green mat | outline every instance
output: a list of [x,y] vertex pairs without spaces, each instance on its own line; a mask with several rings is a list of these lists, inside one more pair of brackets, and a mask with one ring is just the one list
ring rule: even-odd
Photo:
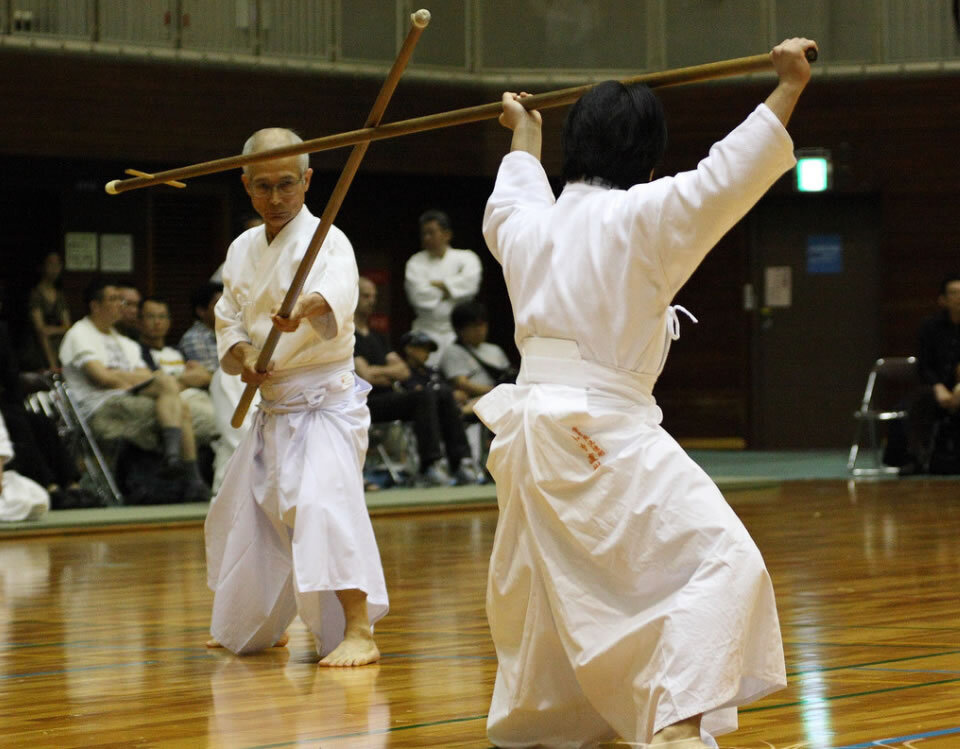
[[[0,524],[0,538],[31,533],[41,534],[61,532],[88,532],[108,526],[128,526],[135,529],[144,526],[201,525],[206,516],[209,503],[183,503],[185,504],[111,507],[52,511],[37,520]],[[425,488],[397,488],[366,493],[366,503],[372,514],[466,508],[496,508],[496,488],[491,484],[476,486]],[[744,477],[720,477],[713,477],[723,492],[776,486],[780,482],[775,478],[758,476]]]

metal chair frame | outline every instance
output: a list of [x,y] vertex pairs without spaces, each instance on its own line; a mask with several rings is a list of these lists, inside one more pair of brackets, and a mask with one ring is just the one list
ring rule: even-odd
[[[847,468],[851,475],[855,477],[898,475],[900,471],[899,467],[882,465],[882,446],[878,438],[877,424],[906,419],[907,413],[906,409],[888,410],[878,410],[873,407],[874,392],[879,378],[887,369],[900,368],[904,370],[916,367],[916,357],[883,357],[876,361],[869,373],[860,407],[853,415],[856,421],[856,430],[848,457]],[[873,458],[873,467],[857,467],[856,463],[861,450],[861,441],[865,431],[868,439],[866,448],[871,451]]]
[[118,506],[124,504],[123,496],[117,484],[112,471],[89,425],[78,409],[74,398],[64,382],[59,376],[54,376],[51,390],[34,392],[26,398],[25,406],[34,412],[43,414],[57,423],[60,436],[65,442],[70,452],[81,459],[96,491],[108,506]]

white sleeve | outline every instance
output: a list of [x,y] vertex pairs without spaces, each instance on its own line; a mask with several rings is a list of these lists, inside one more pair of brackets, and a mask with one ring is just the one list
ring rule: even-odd
[[0,415],[0,465],[5,464],[14,457],[14,453],[13,446],[3,420],[2,415]]
[[82,320],[76,323],[66,332],[60,346],[58,354],[62,364],[80,370],[91,361],[102,361],[103,353],[97,343],[91,339]]
[[482,278],[482,264],[477,254],[469,250],[463,250],[460,256],[463,262],[456,275],[444,279],[444,283],[455,303],[472,300],[478,292]]
[[408,301],[414,310],[430,310],[436,308],[443,300],[443,291],[432,285],[424,273],[417,254],[408,259],[405,268],[405,289]]
[[460,376],[468,376],[479,366],[472,356],[467,352],[458,344],[452,344],[445,349],[439,363],[439,367],[447,379],[453,379]]
[[[250,337],[243,324],[242,311],[233,291],[233,285],[225,282],[223,292],[215,308],[217,348],[221,367],[229,374],[236,375],[240,374],[242,370],[239,364],[233,357],[227,356],[227,352],[238,342],[245,342],[250,343]],[[242,269],[233,267],[241,263],[234,250],[235,244],[232,244],[228,251],[227,259],[224,265],[225,277],[231,279]]]
[[352,317],[355,311],[358,299],[358,270],[352,246],[345,234],[332,226],[304,287],[302,294],[318,293],[322,295],[331,308],[330,312],[316,318],[310,318],[310,323],[319,336],[328,340],[336,337],[344,322]]
[[[792,139],[779,120],[765,104],[761,104],[744,122],[711,148],[708,156],[693,170],[647,184],[634,186],[628,193],[628,206],[632,204],[637,220],[633,246],[655,247],[671,292],[675,293],[686,281],[713,247],[753,206],[786,170],[795,164]],[[648,233],[651,213],[656,216],[651,237]]]
[[550,207],[556,202],[546,174],[539,160],[525,151],[513,151],[504,156],[499,169],[494,189],[486,205],[482,226],[483,235],[493,256],[502,264],[503,260],[502,249],[509,245],[509,239],[515,235],[523,228],[522,207]]

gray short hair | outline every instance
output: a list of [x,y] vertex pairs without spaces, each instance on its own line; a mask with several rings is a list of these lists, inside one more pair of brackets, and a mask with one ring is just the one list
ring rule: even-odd
[[[263,150],[302,143],[302,138],[292,130],[285,128],[265,128],[255,132],[248,138],[243,147],[242,154],[246,155]],[[297,156],[300,173],[304,174],[309,167],[309,154],[304,153]],[[249,166],[243,165],[243,174],[249,174]]]

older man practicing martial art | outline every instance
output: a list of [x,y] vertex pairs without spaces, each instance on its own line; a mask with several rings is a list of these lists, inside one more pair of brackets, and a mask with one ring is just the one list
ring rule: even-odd
[[736,729],[736,708],[786,686],[784,660],[772,585],[759,551],[714,484],[663,429],[652,391],[679,326],[671,300],[711,248],[794,162],[792,141],[784,127],[811,73],[804,52],[812,41],[792,38],[771,52],[780,85],[745,121],[715,146],[695,170],[650,182],[667,139],[661,104],[648,88],[608,82],[595,87],[572,107],[564,128],[564,190],[556,200],[540,162],[540,114],[523,109],[516,94],[504,94],[502,124],[513,130],[512,151],[504,158],[484,216],[484,237],[503,270],[514,312],[522,366],[517,386],[501,385],[481,400],[475,411],[496,434],[487,463],[497,483],[500,515],[489,572],[487,610],[499,664],[487,727],[490,740],[500,747],[581,747],[621,736],[633,746],[715,747],[713,736]]
[[[252,653],[286,641],[286,629],[297,613],[312,632],[324,666],[359,666],[379,659],[371,625],[387,613],[388,601],[378,550],[364,501],[362,473],[370,417],[365,400],[370,386],[354,375],[354,312],[358,296],[358,271],[351,244],[343,233],[332,226],[288,318],[276,315],[319,222],[303,204],[312,174],[306,154],[245,166],[242,182],[264,224],[242,233],[229,248],[223,272],[224,292],[216,308],[218,352],[223,370],[259,387],[261,399],[253,425],[233,456],[205,524],[209,586],[215,593],[211,626],[212,646],[219,644],[236,653]],[[302,142],[292,131],[276,128],[257,131],[245,144],[244,154]],[[266,373],[256,372],[256,360],[274,323],[284,332]]]

